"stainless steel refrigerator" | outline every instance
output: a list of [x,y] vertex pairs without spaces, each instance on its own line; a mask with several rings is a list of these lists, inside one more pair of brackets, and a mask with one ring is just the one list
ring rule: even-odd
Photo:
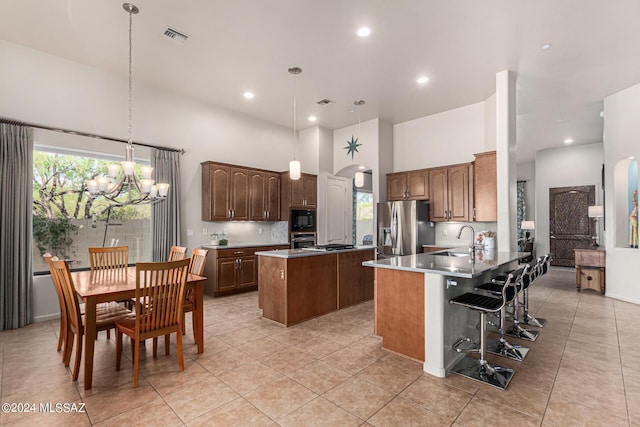
[[423,252],[422,245],[435,244],[435,225],[429,221],[429,203],[425,201],[397,201],[393,202],[383,202],[377,204],[377,222],[378,254],[379,258],[414,254]]

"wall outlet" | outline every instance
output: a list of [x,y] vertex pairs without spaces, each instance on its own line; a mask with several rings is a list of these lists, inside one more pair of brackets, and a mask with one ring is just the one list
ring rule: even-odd
[[442,230],[442,236],[448,236],[448,231],[446,227],[443,227]]
[[258,228],[258,234],[261,235],[263,234],[263,228]]
[[202,231],[202,235],[204,236],[208,236],[209,232],[208,234],[208,230],[207,228],[203,228]]
[[187,236],[193,236],[194,234],[194,230],[192,229],[187,229]]

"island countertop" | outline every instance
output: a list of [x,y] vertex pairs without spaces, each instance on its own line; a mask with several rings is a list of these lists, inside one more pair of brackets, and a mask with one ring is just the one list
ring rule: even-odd
[[375,250],[376,246],[357,246],[353,248],[327,251],[308,249],[299,249],[277,250],[256,252],[255,255],[283,258],[295,258],[313,256],[326,255],[349,252],[368,250]]
[[463,252],[457,252],[463,256],[445,256],[432,253],[424,253],[377,260],[365,261],[362,265],[370,267],[398,270],[422,273],[428,273],[454,277],[469,278],[477,277],[488,271],[494,270],[504,265],[517,260],[527,255],[529,253],[521,252],[499,252],[488,250],[476,252],[475,261],[472,261],[470,255]]

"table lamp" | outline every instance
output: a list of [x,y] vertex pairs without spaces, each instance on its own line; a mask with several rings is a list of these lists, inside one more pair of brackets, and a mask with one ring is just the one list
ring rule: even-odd
[[525,230],[525,241],[528,241],[530,238],[530,230],[534,230],[535,228],[535,222],[533,221],[523,221],[522,220],[521,225],[520,229]]
[[604,209],[602,205],[588,206],[588,217],[594,219],[595,227],[595,232],[592,238],[593,241],[591,247],[599,247],[598,240],[598,218],[602,218],[604,215]]

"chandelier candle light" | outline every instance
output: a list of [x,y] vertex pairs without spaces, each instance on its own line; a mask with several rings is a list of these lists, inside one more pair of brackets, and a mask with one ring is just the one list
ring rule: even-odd
[[[301,73],[302,69],[298,67],[289,67],[288,72],[294,76],[294,86],[293,109],[293,128],[294,144],[297,145],[296,118],[296,96],[295,77]],[[296,160],[295,153],[295,145],[294,148],[294,155],[293,159],[289,164],[290,180],[298,180],[301,176],[301,167],[300,162]]]
[[[128,100],[129,106],[128,129],[128,139],[125,160],[118,164],[108,164],[108,176],[98,176],[91,180],[86,181],[87,189],[91,196],[103,196],[116,206],[120,206],[134,204],[151,203],[165,199],[168,193],[169,183],[162,183],[154,184],[152,177],[153,168],[149,166],[141,166],[142,179],[138,177],[135,172],[134,150],[132,140],[132,14],[138,14],[139,10],[134,4],[124,3],[123,8],[129,15],[129,57],[128,80]],[[126,201],[116,199],[126,189],[129,193]],[[139,192],[140,196],[133,198],[131,193],[134,188]],[[122,165],[122,173],[119,172]]]

